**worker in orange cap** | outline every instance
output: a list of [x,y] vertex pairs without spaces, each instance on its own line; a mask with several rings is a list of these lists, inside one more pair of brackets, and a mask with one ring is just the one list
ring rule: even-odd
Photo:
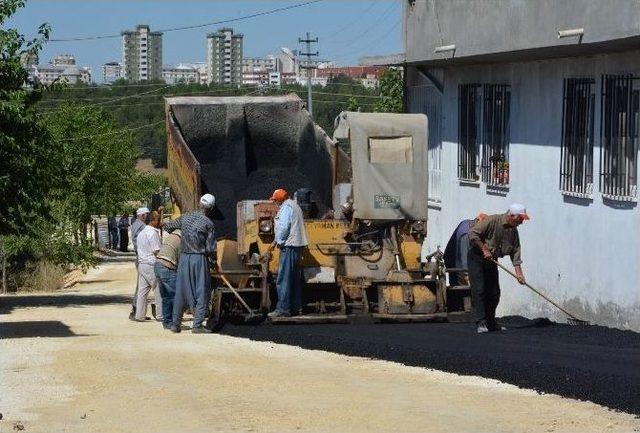
[[292,314],[302,314],[302,284],[300,268],[300,261],[303,249],[308,243],[304,225],[303,213],[297,202],[289,198],[288,192],[283,189],[276,189],[270,198],[280,207],[275,218],[275,239],[269,248],[269,252],[273,251],[277,246],[280,250],[277,283],[277,291],[278,301],[275,310],[269,314],[269,318],[280,317],[287,317]]

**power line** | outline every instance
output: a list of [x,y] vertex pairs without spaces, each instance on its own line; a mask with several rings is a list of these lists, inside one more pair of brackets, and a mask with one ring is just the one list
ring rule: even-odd
[[357,15],[357,17],[346,24],[331,32],[328,37],[323,37],[324,41],[334,41],[337,37],[338,34],[351,27],[369,13],[373,8],[376,4],[375,2],[371,2],[371,4],[364,11]]
[[[325,0],[311,0],[308,1],[288,6],[273,9],[243,16],[234,18],[199,24],[195,25],[183,26],[157,30],[157,31],[165,33],[185,30],[205,27],[222,24],[230,23],[273,14],[301,7],[320,2]],[[112,34],[108,35],[81,37],[51,39],[47,42],[67,42],[82,41],[106,39],[120,38],[122,34]]]
[[385,9],[376,21],[375,21],[368,27],[358,35],[350,39],[350,41],[345,44],[341,45],[341,48],[346,48],[351,46],[361,38],[367,34],[372,30],[379,27],[377,26],[389,17],[388,13],[394,8],[395,4],[391,3],[389,7]]
[[[232,90],[212,90],[210,91],[205,91],[184,93],[180,93],[157,95],[144,95],[144,93],[126,96],[126,98],[137,98],[143,99],[148,98],[159,98],[203,95],[222,92],[229,92]],[[105,101],[93,104],[88,104],[83,106],[91,106],[107,104],[125,99],[125,98],[119,98],[115,99],[98,97],[96,98],[73,98],[51,99],[40,101],[43,102],[57,102],[59,103],[71,101],[93,101],[103,99],[108,99]],[[341,93],[317,91],[313,90],[312,93],[318,95],[341,96],[345,96],[361,98],[373,98],[378,99],[383,97],[380,95],[373,95],[349,93]],[[301,93],[305,90],[288,87],[281,87],[282,90]],[[259,92],[261,89],[255,91],[247,94],[238,95],[234,94],[221,96],[245,96]],[[108,105],[108,107],[114,107],[114,105]]]
[[333,57],[336,59],[343,59],[354,54],[364,51],[373,46],[393,32],[401,23],[403,19],[399,18],[390,29],[378,37],[379,38],[374,39],[367,44],[365,46],[355,50],[348,51]]
[[79,140],[96,138],[121,134],[142,129],[153,126],[158,125],[165,122],[164,118],[163,120],[154,122],[136,127],[123,129],[107,133],[78,137],[66,138],[68,139],[55,140],[58,142],[71,141],[75,141]]

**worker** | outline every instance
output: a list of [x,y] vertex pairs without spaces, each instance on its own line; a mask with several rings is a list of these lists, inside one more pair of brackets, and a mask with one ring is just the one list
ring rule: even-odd
[[271,318],[286,317],[292,314],[302,314],[301,298],[302,294],[302,284],[300,270],[300,261],[303,249],[308,243],[304,225],[303,213],[297,202],[289,198],[288,192],[283,189],[276,189],[270,199],[280,207],[275,218],[275,239],[268,249],[271,253],[277,246],[280,250],[277,283],[277,290],[278,302],[275,310],[267,315]]
[[215,197],[210,194],[204,194],[199,201],[200,209],[184,215],[177,219],[164,224],[164,229],[171,233],[181,228],[181,251],[176,274],[176,292],[174,300],[172,324],[170,328],[172,332],[180,332],[183,312],[186,305],[190,307],[194,314],[192,333],[208,333],[212,332],[203,326],[208,307],[210,297],[211,283],[210,267],[216,267],[216,240],[212,218],[215,207]]
[[159,282],[160,294],[162,301],[163,323],[164,329],[170,329],[172,324],[172,317],[173,307],[176,289],[176,281],[177,267],[179,262],[181,238],[181,232],[179,229],[165,235],[155,264],[155,273]]
[[[155,211],[150,213],[148,223],[138,234],[137,254],[138,270],[138,287],[136,298],[135,321],[142,322],[146,320],[147,304],[147,298],[150,291],[154,289],[156,300],[161,298],[159,291],[158,284],[154,268],[156,261],[156,257],[161,247],[160,220],[160,215]],[[156,317],[162,317],[162,312],[158,302],[156,305]]]
[[120,218],[118,222],[119,235],[120,251],[123,252],[128,252],[128,244],[129,240],[128,233],[130,222],[129,215],[125,212]]
[[473,307],[478,333],[485,333],[491,331],[499,331],[504,329],[496,322],[495,312],[499,302],[500,294],[498,271],[495,260],[506,255],[510,256],[519,282],[524,285],[525,279],[521,265],[521,248],[517,227],[529,218],[525,208],[522,204],[514,203],[509,208],[507,212],[503,214],[490,215],[483,220],[474,224],[469,233],[469,239],[471,246],[468,255],[468,265],[472,296]]
[[[444,251],[443,259],[446,267],[459,269],[468,270],[468,252],[470,247],[469,240],[469,232],[474,225],[479,221],[486,219],[488,215],[481,212],[475,219],[465,219],[459,223],[449,240]],[[451,286],[464,285],[468,285],[468,277],[465,271],[449,272],[449,282]]]
[[134,252],[137,252],[137,238],[140,232],[145,228],[147,219],[149,214],[149,209],[146,207],[139,207],[136,212],[136,219],[132,222],[131,227],[131,235],[132,243],[134,248]]
[[136,310],[138,289],[139,275],[138,271],[137,246],[137,238],[140,232],[145,228],[147,220],[149,213],[149,209],[145,207],[139,207],[136,212],[136,217],[131,225],[131,237],[134,250],[136,255],[136,259],[135,263],[137,275],[136,282],[136,286],[132,300],[132,308],[131,312],[129,316],[130,319],[135,317]]
[[118,222],[115,216],[109,216],[108,219],[109,244],[111,250],[115,250],[119,248],[119,237]]

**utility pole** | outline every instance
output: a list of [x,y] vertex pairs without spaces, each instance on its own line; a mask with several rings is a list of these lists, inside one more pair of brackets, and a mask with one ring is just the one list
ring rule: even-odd
[[306,52],[299,53],[299,55],[307,57],[306,64],[299,67],[307,70],[308,103],[308,110],[311,115],[313,115],[312,108],[312,76],[311,70],[316,68],[311,64],[311,57],[318,56],[319,52],[318,53],[317,49],[315,53],[311,52],[311,43],[318,43],[318,37],[312,39],[309,32],[306,32],[306,39],[300,38],[298,40],[299,43],[306,43]]

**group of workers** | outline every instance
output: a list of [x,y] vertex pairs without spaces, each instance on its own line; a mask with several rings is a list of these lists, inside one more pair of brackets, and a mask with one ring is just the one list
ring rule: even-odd
[[[212,217],[215,207],[215,196],[206,193],[199,201],[199,209],[163,224],[161,214],[142,208],[138,209],[136,219],[131,225],[131,232],[136,258],[138,278],[130,319],[141,322],[146,320],[148,294],[154,290],[156,302],[156,319],[173,332],[180,332],[184,309],[189,307],[193,313],[193,333],[211,333],[204,325],[211,295],[211,269],[217,269],[215,228]],[[468,270],[468,282],[471,288],[472,303],[478,334],[504,330],[497,322],[495,316],[500,297],[500,289],[497,262],[499,257],[510,256],[519,282],[525,284],[522,266],[520,241],[517,227],[529,218],[524,205],[513,203],[505,213],[492,215],[481,214],[473,220],[465,220],[458,226],[445,250],[445,265]],[[270,199],[279,206],[275,221],[275,236],[268,253],[279,247],[279,265],[276,285],[278,300],[275,310],[267,314],[271,318],[302,314],[302,283],[300,264],[302,253],[308,242],[305,230],[303,212],[295,199],[291,198],[285,189],[276,189]],[[166,232],[162,237],[161,228]]]
[[[215,196],[207,193],[200,198],[199,209],[162,224],[161,214],[155,211],[151,212],[146,208],[138,209],[136,219],[130,228],[135,252],[138,277],[130,319],[137,322],[152,320],[146,316],[148,295],[153,290],[155,294],[155,319],[161,322],[164,328],[176,333],[181,332],[183,312],[188,307],[193,313],[192,333],[211,333],[205,324],[211,293],[211,269],[217,269],[215,228],[212,217],[215,207]],[[296,201],[291,199],[285,189],[276,189],[270,199],[280,206],[275,219],[275,238],[268,252],[280,248],[280,258],[277,285],[278,301],[276,309],[270,313],[270,318],[301,313],[301,277],[299,264],[303,248],[307,245],[303,213]]]

